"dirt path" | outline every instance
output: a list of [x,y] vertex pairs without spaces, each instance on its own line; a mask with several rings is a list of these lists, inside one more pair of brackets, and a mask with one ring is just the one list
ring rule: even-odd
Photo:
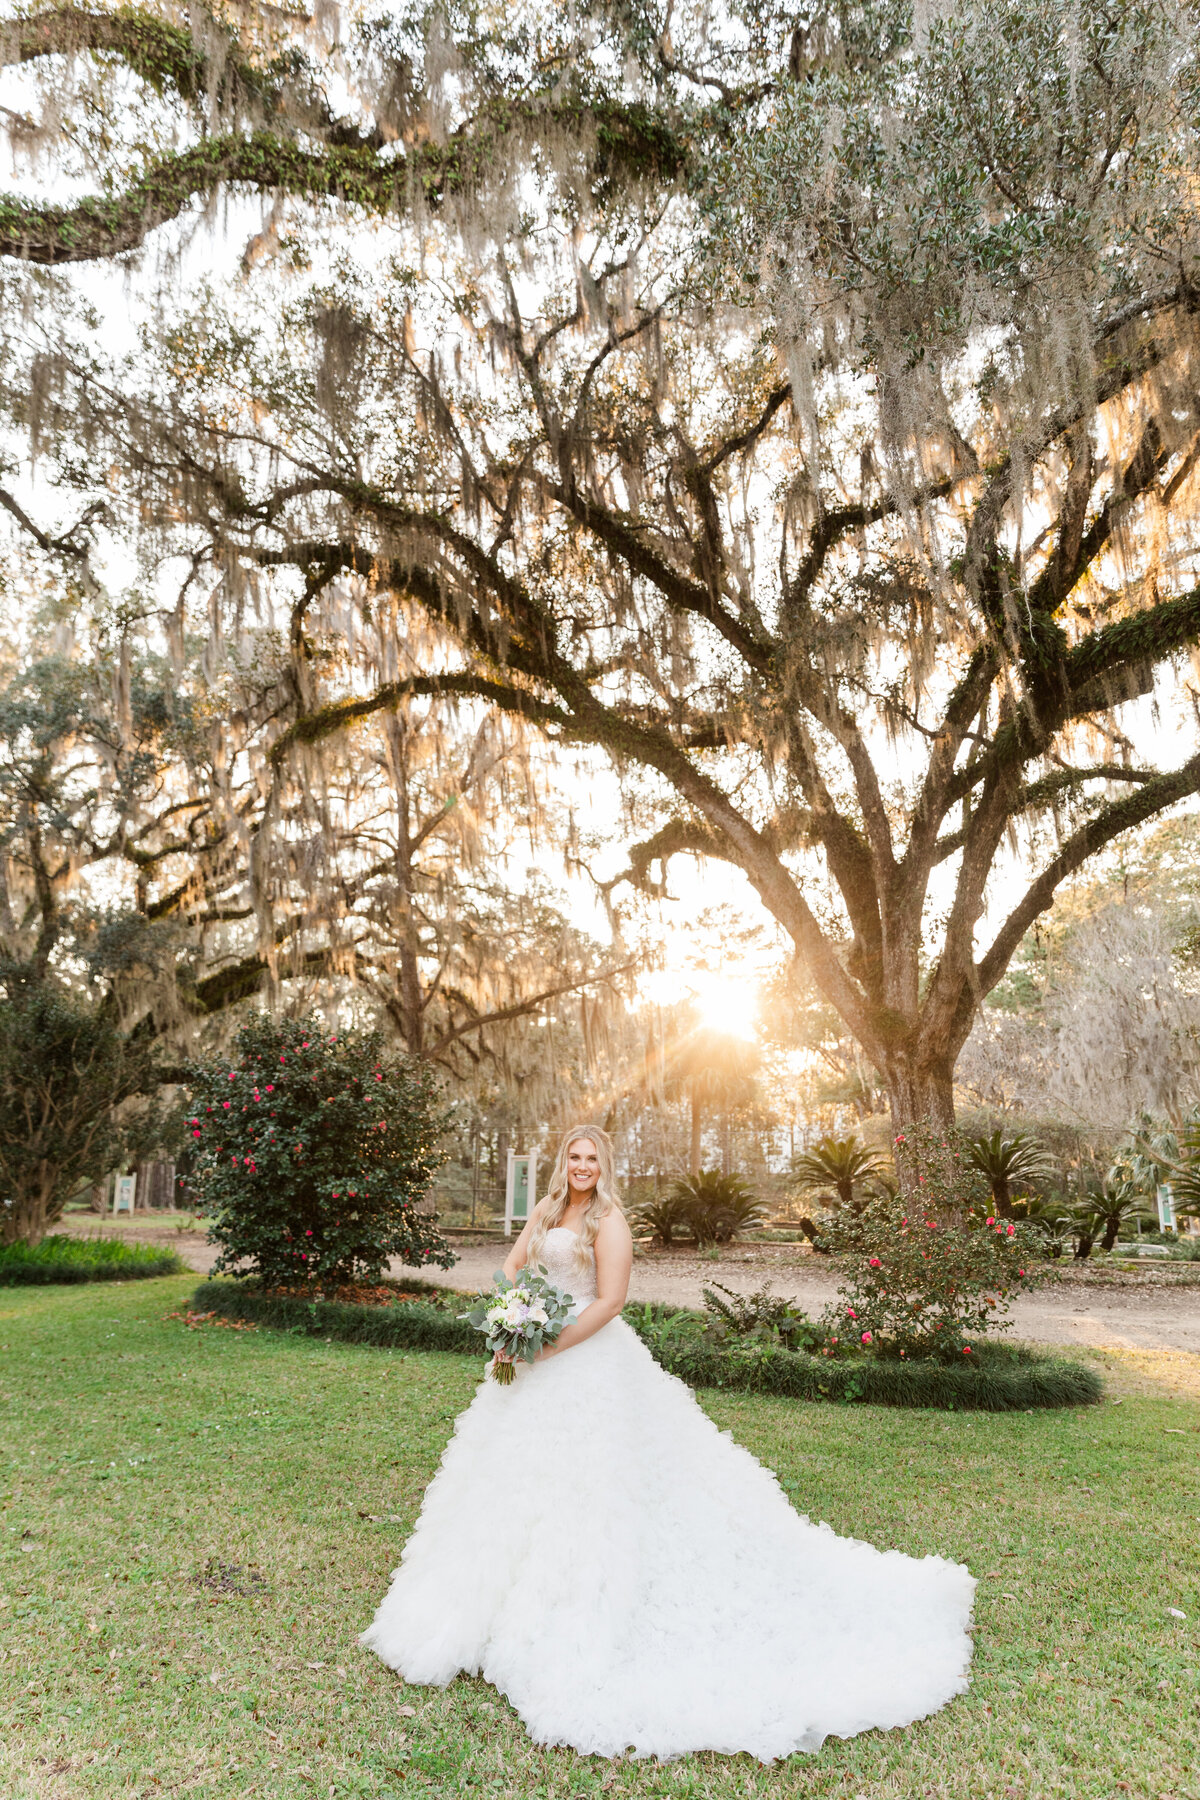
[[[1116,1349],[1200,1353],[1200,1281],[1183,1272],[1158,1268],[1124,1276],[1068,1272],[1060,1284],[1014,1303],[1012,1335],[1031,1342]],[[813,1259],[785,1246],[734,1250],[715,1262],[686,1253],[638,1254],[629,1291],[631,1299],[699,1306],[704,1284],[716,1281],[747,1295],[766,1282],[815,1317],[835,1295],[837,1280],[813,1267]],[[167,1224],[105,1226],[75,1216],[65,1227],[84,1236],[102,1229],[127,1240],[169,1245],[198,1273],[207,1273],[216,1254],[200,1232],[180,1233]],[[502,1242],[456,1246],[460,1259],[451,1271],[429,1270],[426,1276],[441,1285],[470,1290],[486,1287],[506,1252]],[[396,1263],[394,1273],[411,1272]]]

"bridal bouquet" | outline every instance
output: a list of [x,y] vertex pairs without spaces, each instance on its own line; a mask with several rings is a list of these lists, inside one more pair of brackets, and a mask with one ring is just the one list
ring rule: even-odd
[[492,1362],[491,1375],[503,1385],[514,1381],[514,1360],[532,1362],[545,1343],[554,1341],[563,1328],[574,1303],[572,1297],[551,1283],[544,1267],[538,1264],[535,1271],[524,1269],[512,1283],[499,1270],[494,1274],[495,1292],[479,1296],[472,1308],[458,1316],[485,1335],[487,1348],[513,1360]]

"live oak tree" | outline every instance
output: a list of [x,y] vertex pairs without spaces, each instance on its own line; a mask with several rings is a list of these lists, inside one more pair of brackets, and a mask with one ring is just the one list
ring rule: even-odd
[[[662,826],[631,850],[629,878],[652,889],[680,853],[722,858],[742,870],[886,1085],[896,1122],[952,1116],[954,1064],[981,1004],[1061,882],[1110,842],[1194,794],[1200,774],[1187,707],[1166,766],[1138,751],[1140,696],[1165,703],[1200,624],[1195,586],[1197,10],[1190,5],[1013,0],[919,9],[870,1],[801,17],[755,5],[719,17],[637,7],[573,16],[517,7],[491,21],[447,10],[346,41],[351,113],[336,118],[310,62],[211,25],[154,39],[151,13],[32,15],[3,40],[9,61],[82,48],[180,101],[193,129],[83,207],[6,202],[4,242],[13,255],[48,264],[114,255],[222,184],[270,192],[277,209],[246,254],[247,284],[175,309],[121,371],[100,366],[61,320],[10,334],[7,382],[63,480],[87,493],[100,450],[141,532],[271,586],[286,608],[297,705],[279,735],[281,759],[429,693],[482,700],[565,745],[593,746],[657,784]],[[398,642],[426,621],[426,663],[310,704],[308,615],[333,588],[356,620],[393,607]],[[1019,835],[1029,873],[1000,918],[980,924],[998,860]],[[347,207],[331,250],[329,195]]]
[[409,1053],[457,1069],[495,1052],[497,1033],[564,996],[604,995],[620,977],[620,964],[563,919],[551,896],[504,866],[519,827],[538,827],[535,775],[513,733],[491,717],[455,718],[451,702],[410,700],[366,745],[345,733],[318,764],[301,757],[293,774],[273,780],[270,747],[289,712],[288,658],[275,655],[269,631],[234,634],[222,655],[200,653],[181,615],[163,635],[150,609],[117,616],[97,602],[87,631],[77,617],[69,653],[37,655],[49,622],[33,620],[0,682],[0,958],[28,983],[90,980],[119,1022],[159,1048],[166,1071],[175,1049],[237,1005],[271,988],[294,1009],[313,993],[351,992],[391,1025]]

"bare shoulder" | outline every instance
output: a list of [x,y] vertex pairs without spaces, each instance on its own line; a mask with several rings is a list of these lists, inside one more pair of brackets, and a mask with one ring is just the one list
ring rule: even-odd
[[598,1225],[596,1243],[605,1245],[632,1244],[632,1237],[629,1225],[624,1213],[619,1206],[613,1206],[605,1214]]

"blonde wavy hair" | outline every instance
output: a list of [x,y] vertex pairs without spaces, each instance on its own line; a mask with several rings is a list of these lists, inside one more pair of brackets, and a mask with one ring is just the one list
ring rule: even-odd
[[592,1125],[578,1125],[567,1131],[560,1142],[545,1196],[535,1223],[527,1251],[527,1263],[532,1266],[539,1261],[547,1232],[562,1223],[570,1198],[567,1171],[567,1156],[572,1145],[586,1138],[594,1143],[600,1164],[599,1178],[591,1199],[583,1215],[574,1253],[579,1264],[584,1266],[594,1245],[600,1223],[611,1209],[621,1207],[616,1185],[614,1152],[611,1138],[603,1129]]

